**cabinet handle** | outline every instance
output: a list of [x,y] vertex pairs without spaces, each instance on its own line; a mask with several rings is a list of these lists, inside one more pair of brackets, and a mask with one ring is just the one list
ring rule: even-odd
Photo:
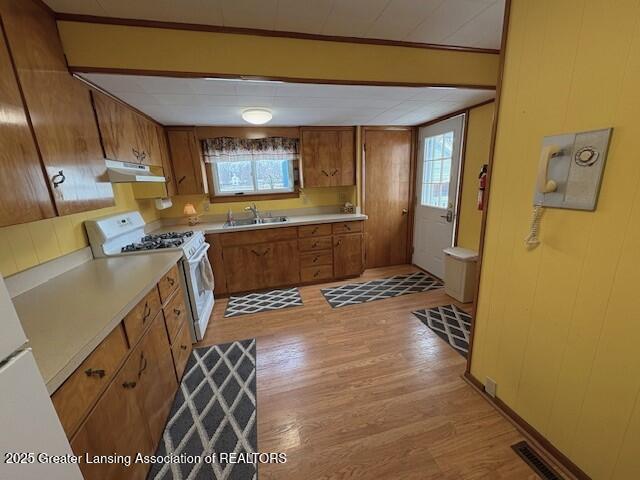
[[66,180],[66,176],[63,174],[63,170],[59,170],[59,172],[52,177],[52,183],[54,187],[55,188],[56,188],[60,185]]
[[183,176],[179,179],[178,179],[177,183],[180,184],[186,179],[186,176]]
[[146,323],[151,312],[151,308],[148,305],[148,301],[145,301],[145,304],[143,312],[142,322],[143,324]]
[[335,245],[337,247],[341,245],[342,243],[342,239],[341,239],[337,241]]
[[345,229],[349,231],[351,231],[351,229],[349,225],[348,224],[344,224]]
[[335,175],[338,171],[338,169],[334,169],[331,174],[332,177],[335,176]]
[[316,271],[313,276],[315,278],[319,276],[320,272],[321,271]]
[[125,382],[121,385],[126,389],[132,389],[136,387],[137,383],[138,382],[132,381],[134,382]]
[[147,156],[147,153],[145,151],[141,151],[143,152],[140,152],[139,161],[139,163],[143,163]]
[[312,231],[312,235],[318,232],[319,228],[320,227],[315,227]]
[[171,277],[167,277],[167,281],[171,287],[172,286],[173,286],[175,282],[175,281],[176,280]]
[[144,353],[141,353],[140,358],[140,362],[141,366],[138,372],[138,378],[140,378],[142,374],[146,369],[148,365],[148,363],[146,357],[145,358]]
[[177,308],[174,308],[173,310],[175,315],[178,316],[181,314],[181,310]]
[[318,246],[318,242],[315,242],[312,244],[312,248],[316,248]]
[[316,263],[319,259],[319,258],[317,255],[315,258],[314,256],[313,263]]
[[260,256],[260,253],[253,249],[251,249],[251,252],[257,256]]
[[270,251],[270,249],[268,248],[260,255],[263,256],[267,255]]
[[325,170],[321,170],[321,171],[324,175],[328,177],[329,175]]
[[183,350],[187,350],[188,346],[186,345],[180,345],[180,349]]
[[94,377],[103,378],[105,375],[105,370],[101,369],[95,369],[88,368],[90,369],[85,370],[85,374],[89,377]]

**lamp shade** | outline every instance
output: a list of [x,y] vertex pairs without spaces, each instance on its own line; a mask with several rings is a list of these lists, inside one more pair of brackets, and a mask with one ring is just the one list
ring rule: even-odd
[[183,213],[186,215],[195,215],[198,213],[197,212],[193,204],[191,203],[186,203],[184,206]]

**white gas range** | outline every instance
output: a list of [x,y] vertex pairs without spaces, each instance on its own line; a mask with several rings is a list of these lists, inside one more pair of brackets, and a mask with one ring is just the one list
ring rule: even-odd
[[214,305],[213,286],[213,275],[207,254],[210,245],[206,242],[202,231],[171,232],[152,234],[145,234],[145,223],[139,212],[132,211],[85,221],[85,225],[94,257],[99,258],[103,257],[145,254],[170,250],[180,250],[184,253],[179,265],[183,287],[188,294],[188,302],[190,306],[191,330],[194,342],[202,340]]

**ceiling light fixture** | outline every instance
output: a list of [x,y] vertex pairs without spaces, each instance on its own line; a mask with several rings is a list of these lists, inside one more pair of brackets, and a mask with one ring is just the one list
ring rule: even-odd
[[261,108],[252,108],[242,111],[242,117],[246,122],[257,125],[261,125],[267,123],[271,120],[273,116],[271,111],[267,109]]

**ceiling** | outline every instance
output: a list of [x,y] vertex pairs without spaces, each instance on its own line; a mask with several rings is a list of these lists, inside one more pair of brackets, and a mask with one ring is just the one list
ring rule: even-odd
[[262,29],[338,36],[357,37],[495,49],[499,50],[505,0],[132,0],[44,0],[54,11],[59,12],[122,18]]
[[273,118],[269,126],[332,125],[416,125],[495,97],[494,90],[484,90],[426,87],[396,87],[345,85],[327,85],[245,80],[169,78],[163,77],[104,74],[82,74],[83,77],[165,125],[205,125],[246,126],[241,117],[241,112],[248,107],[260,107],[272,109]]

